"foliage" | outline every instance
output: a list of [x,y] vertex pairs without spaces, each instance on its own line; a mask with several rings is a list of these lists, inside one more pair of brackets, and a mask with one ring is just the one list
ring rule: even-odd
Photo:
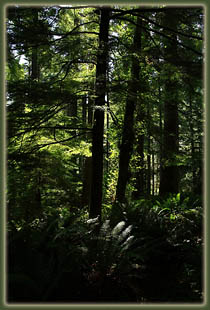
[[[100,225],[98,219],[87,219],[87,213],[82,212],[79,217],[78,211],[74,214],[67,209],[60,209],[58,213],[52,208],[44,218],[18,227],[10,226],[9,243],[10,253],[9,277],[13,293],[13,298],[25,298],[14,284],[24,285],[25,277],[29,277],[30,281],[38,284],[33,287],[39,287],[39,292],[32,290],[32,299],[45,301],[107,301],[155,301],[160,300],[160,291],[164,290],[164,301],[172,301],[185,302],[190,296],[191,300],[198,301],[202,299],[202,282],[200,276],[200,270],[202,266],[201,254],[203,245],[202,224],[202,212],[199,202],[189,209],[189,199],[184,199],[174,211],[175,217],[171,217],[171,209],[166,207],[179,201],[179,196],[167,198],[161,204],[157,199],[152,201],[145,200],[137,201],[129,206],[124,206],[127,219],[119,222],[113,227],[107,219]],[[23,258],[28,260],[29,264],[21,264]]]
[[[104,7],[80,6],[24,7],[20,5],[7,7],[7,63],[5,68],[7,83],[7,218],[8,240],[8,302],[187,302],[201,302],[203,298],[202,275],[203,259],[203,203],[202,199],[203,151],[203,83],[202,78],[203,8],[195,7],[182,8],[122,6],[116,5],[109,7],[110,12],[108,41],[107,70],[105,76],[99,78],[100,57],[106,49],[106,44],[101,44],[101,31],[104,27],[101,16]],[[94,117],[98,112],[104,115],[100,120],[103,130],[100,144],[103,173],[103,197],[101,217],[90,219],[90,200],[96,200],[97,192],[91,192],[91,186],[96,183],[92,176],[93,166],[92,162]],[[169,168],[165,184],[179,174],[177,191],[161,194],[160,187],[163,170]],[[122,202],[117,200],[116,191],[120,174],[125,172],[125,196]],[[172,128],[174,123],[170,118],[170,110],[175,107],[178,132]],[[166,139],[175,137],[178,148],[172,152]],[[105,86],[103,98],[98,97],[98,84],[103,80]],[[126,152],[122,152],[122,144],[129,145],[130,158],[125,165]],[[169,28],[170,14],[176,14],[176,27]],[[122,141],[123,128],[130,130],[127,140]],[[139,49],[134,45],[136,35],[141,33]],[[123,165],[118,164],[121,155]],[[138,21],[141,28],[138,33]]]
[[[141,264],[145,265],[145,270],[141,276],[145,281],[149,281],[148,278],[152,277],[148,285],[144,283],[145,295],[149,295],[152,298],[158,298],[151,292],[157,292],[162,287],[165,293],[164,298],[169,298],[168,301],[172,300],[183,301],[191,294],[192,299],[195,300],[202,298],[202,281],[199,275],[199,271],[203,265],[203,260],[201,254],[203,250],[203,211],[201,205],[201,201],[192,196],[180,200],[180,195],[168,197],[166,200],[160,201],[155,198],[149,201],[144,199],[137,201],[125,208],[126,215],[128,223],[132,221],[133,227],[133,234],[137,244],[138,253],[142,254],[139,256]],[[147,272],[151,273],[149,277]]]
[[[27,225],[18,229],[14,228],[14,232],[10,231],[10,236],[9,245],[11,248],[10,256],[23,243],[21,248],[24,252],[16,256],[17,261],[14,268],[11,264],[9,278],[12,286],[18,283],[23,285],[25,278],[29,277],[30,281],[37,283],[41,300],[45,301],[57,298],[62,294],[60,286],[62,277],[66,274],[80,278],[73,285],[81,285],[80,280],[82,276],[85,286],[89,286],[94,290],[94,295],[88,297],[88,293],[84,292],[84,298],[97,298],[103,302],[103,288],[109,281],[115,283],[119,288],[123,280],[122,276],[128,272],[129,264],[128,250],[132,243],[131,226],[126,227],[125,222],[121,222],[112,229],[108,220],[104,222],[100,229],[99,233],[96,237],[95,230],[99,224],[97,219],[86,219],[80,220],[74,217],[67,212],[66,215],[54,213],[48,216],[47,220],[34,221],[29,227]],[[33,270],[30,270],[28,265],[22,266],[22,270],[18,270],[19,260],[25,255],[35,256],[31,262],[34,266]],[[69,300],[76,298],[70,290],[71,282],[69,278],[69,291],[66,297]],[[13,286],[13,298],[20,298],[15,294],[19,293],[18,287]],[[39,275],[36,274],[36,268],[39,268]],[[38,284],[36,281],[41,281],[42,285]]]

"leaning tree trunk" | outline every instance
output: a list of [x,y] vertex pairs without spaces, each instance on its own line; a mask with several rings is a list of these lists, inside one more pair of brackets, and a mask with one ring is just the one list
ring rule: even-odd
[[[178,87],[177,82],[175,77],[174,79],[174,68],[172,64],[173,59],[177,57],[176,52],[176,35],[173,33],[170,34],[171,40],[166,41],[165,55],[166,61],[170,63],[167,66],[167,77],[165,81],[164,115],[163,145],[163,153],[161,169],[162,168],[161,174],[159,194],[163,196],[169,193],[177,193],[179,190],[179,174],[178,167],[176,163],[177,159],[179,145],[178,126]],[[164,20],[164,25],[176,31],[177,25],[177,21],[176,10],[165,13]]]
[[102,196],[103,174],[103,146],[104,124],[104,108],[105,104],[106,84],[108,52],[108,42],[109,20],[109,15],[110,9],[107,7],[103,7],[100,9],[101,13],[100,25],[99,42],[99,46],[97,58],[96,75],[96,81],[95,90],[96,94],[93,130],[92,143],[92,176],[91,197],[89,213],[89,218],[101,217]]
[[120,148],[119,163],[119,172],[117,185],[116,196],[116,201],[121,202],[125,202],[125,196],[126,186],[129,179],[129,164],[133,149],[134,135],[134,112],[136,108],[137,97],[139,86],[139,75],[140,71],[139,60],[139,55],[141,48],[141,20],[138,16],[137,24],[134,36],[133,45],[132,67],[131,70],[131,80],[129,84],[128,93],[125,110],[124,120],[124,124],[122,136],[122,140]]

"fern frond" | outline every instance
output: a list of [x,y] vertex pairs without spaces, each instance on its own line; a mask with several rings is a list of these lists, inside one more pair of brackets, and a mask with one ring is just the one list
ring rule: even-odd
[[100,237],[104,237],[108,235],[106,234],[110,234],[110,220],[106,220],[102,225],[100,229],[99,235]]
[[114,237],[118,237],[118,236],[121,232],[125,226],[125,221],[122,221],[120,222],[113,228],[112,233],[113,238]]
[[134,238],[134,236],[129,236],[126,240],[122,245],[122,248],[121,252],[126,251],[130,246]]
[[129,225],[125,230],[124,229],[120,235],[119,234],[118,241],[121,242],[122,242],[130,233],[132,229],[132,225]]
[[94,224],[98,222],[99,218],[99,216],[95,217],[97,218],[92,218],[86,221],[87,224]]

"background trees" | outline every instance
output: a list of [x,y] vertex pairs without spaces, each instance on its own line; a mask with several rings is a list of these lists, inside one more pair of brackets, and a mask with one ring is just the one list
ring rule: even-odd
[[[128,300],[158,300],[161,295],[151,296],[149,278],[153,274],[152,282],[159,277],[157,269],[153,270],[154,263],[147,253],[159,259],[150,249],[157,243],[157,253],[161,253],[164,263],[171,270],[177,243],[184,257],[195,246],[196,267],[189,257],[184,270],[178,265],[180,278],[170,271],[171,281],[177,287],[183,284],[187,292],[197,300],[202,299],[200,275],[196,274],[201,264],[202,229],[201,214],[203,139],[203,88],[202,84],[203,32],[203,7],[113,7],[75,6],[32,7],[10,6],[7,11],[7,36],[8,40],[6,72],[7,76],[8,168],[7,188],[8,222],[11,245],[16,244],[15,233],[20,232],[18,239],[23,237],[22,247],[30,248],[30,241],[36,255],[42,245],[41,234],[46,228],[45,241],[50,244],[46,254],[41,252],[40,267],[47,274],[41,291],[36,293],[33,298],[49,300],[57,289],[49,284],[52,280],[52,273],[62,283],[65,272],[73,274],[77,258],[82,253],[81,269],[77,269],[81,282],[88,284],[103,283],[96,295],[95,287],[91,293],[101,300],[106,297],[100,295],[103,285],[114,286],[117,279],[120,290],[124,290],[126,281],[130,284]],[[107,266],[100,255],[112,248],[114,264]],[[146,273],[129,265],[129,254],[133,263],[140,266],[144,261]],[[140,280],[129,280],[132,272],[141,274],[145,287]],[[166,300],[175,300],[173,284],[167,294]],[[137,243],[130,244],[130,227],[135,226],[133,235]],[[181,226],[193,236],[190,240],[183,236]],[[161,287],[167,290],[168,281],[166,273]],[[16,274],[20,267],[16,265],[10,273]],[[177,291],[179,301],[185,296]],[[130,274],[124,278],[124,269]],[[96,248],[95,256],[89,253]],[[12,287],[16,280],[11,277]],[[90,243],[86,238],[91,233]],[[141,240],[145,241],[148,252]],[[124,265],[119,263],[120,256]],[[60,248],[56,248],[61,239]],[[21,270],[28,275],[28,270]],[[173,240],[173,230],[176,234]]]

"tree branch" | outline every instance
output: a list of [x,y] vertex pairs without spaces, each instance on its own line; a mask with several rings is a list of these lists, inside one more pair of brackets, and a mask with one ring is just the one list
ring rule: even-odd
[[141,18],[146,20],[150,22],[149,23],[155,24],[154,25],[169,31],[179,35],[184,36],[186,37],[195,39],[200,40],[201,40],[202,42],[203,38],[198,36],[192,35],[187,34],[179,31],[174,30],[170,28],[159,24],[151,20],[151,19],[144,16],[143,15],[135,14],[136,16],[140,16]]
[[35,151],[35,152],[41,149],[42,148],[50,145],[59,144],[66,142],[78,137],[83,135],[87,133],[84,132],[83,133],[77,134],[72,137],[62,140],[53,142],[50,142],[45,144],[41,144],[31,150],[31,152]]
[[[188,46],[187,46],[184,44],[175,40],[172,38],[159,31],[152,29],[142,26],[142,29],[156,33],[163,37],[167,38],[167,39],[172,41],[176,43],[176,44],[181,46],[189,50],[202,57],[203,55],[203,54]],[[118,18],[121,20],[129,22],[134,25],[137,26],[137,24],[133,21],[127,18]]]

